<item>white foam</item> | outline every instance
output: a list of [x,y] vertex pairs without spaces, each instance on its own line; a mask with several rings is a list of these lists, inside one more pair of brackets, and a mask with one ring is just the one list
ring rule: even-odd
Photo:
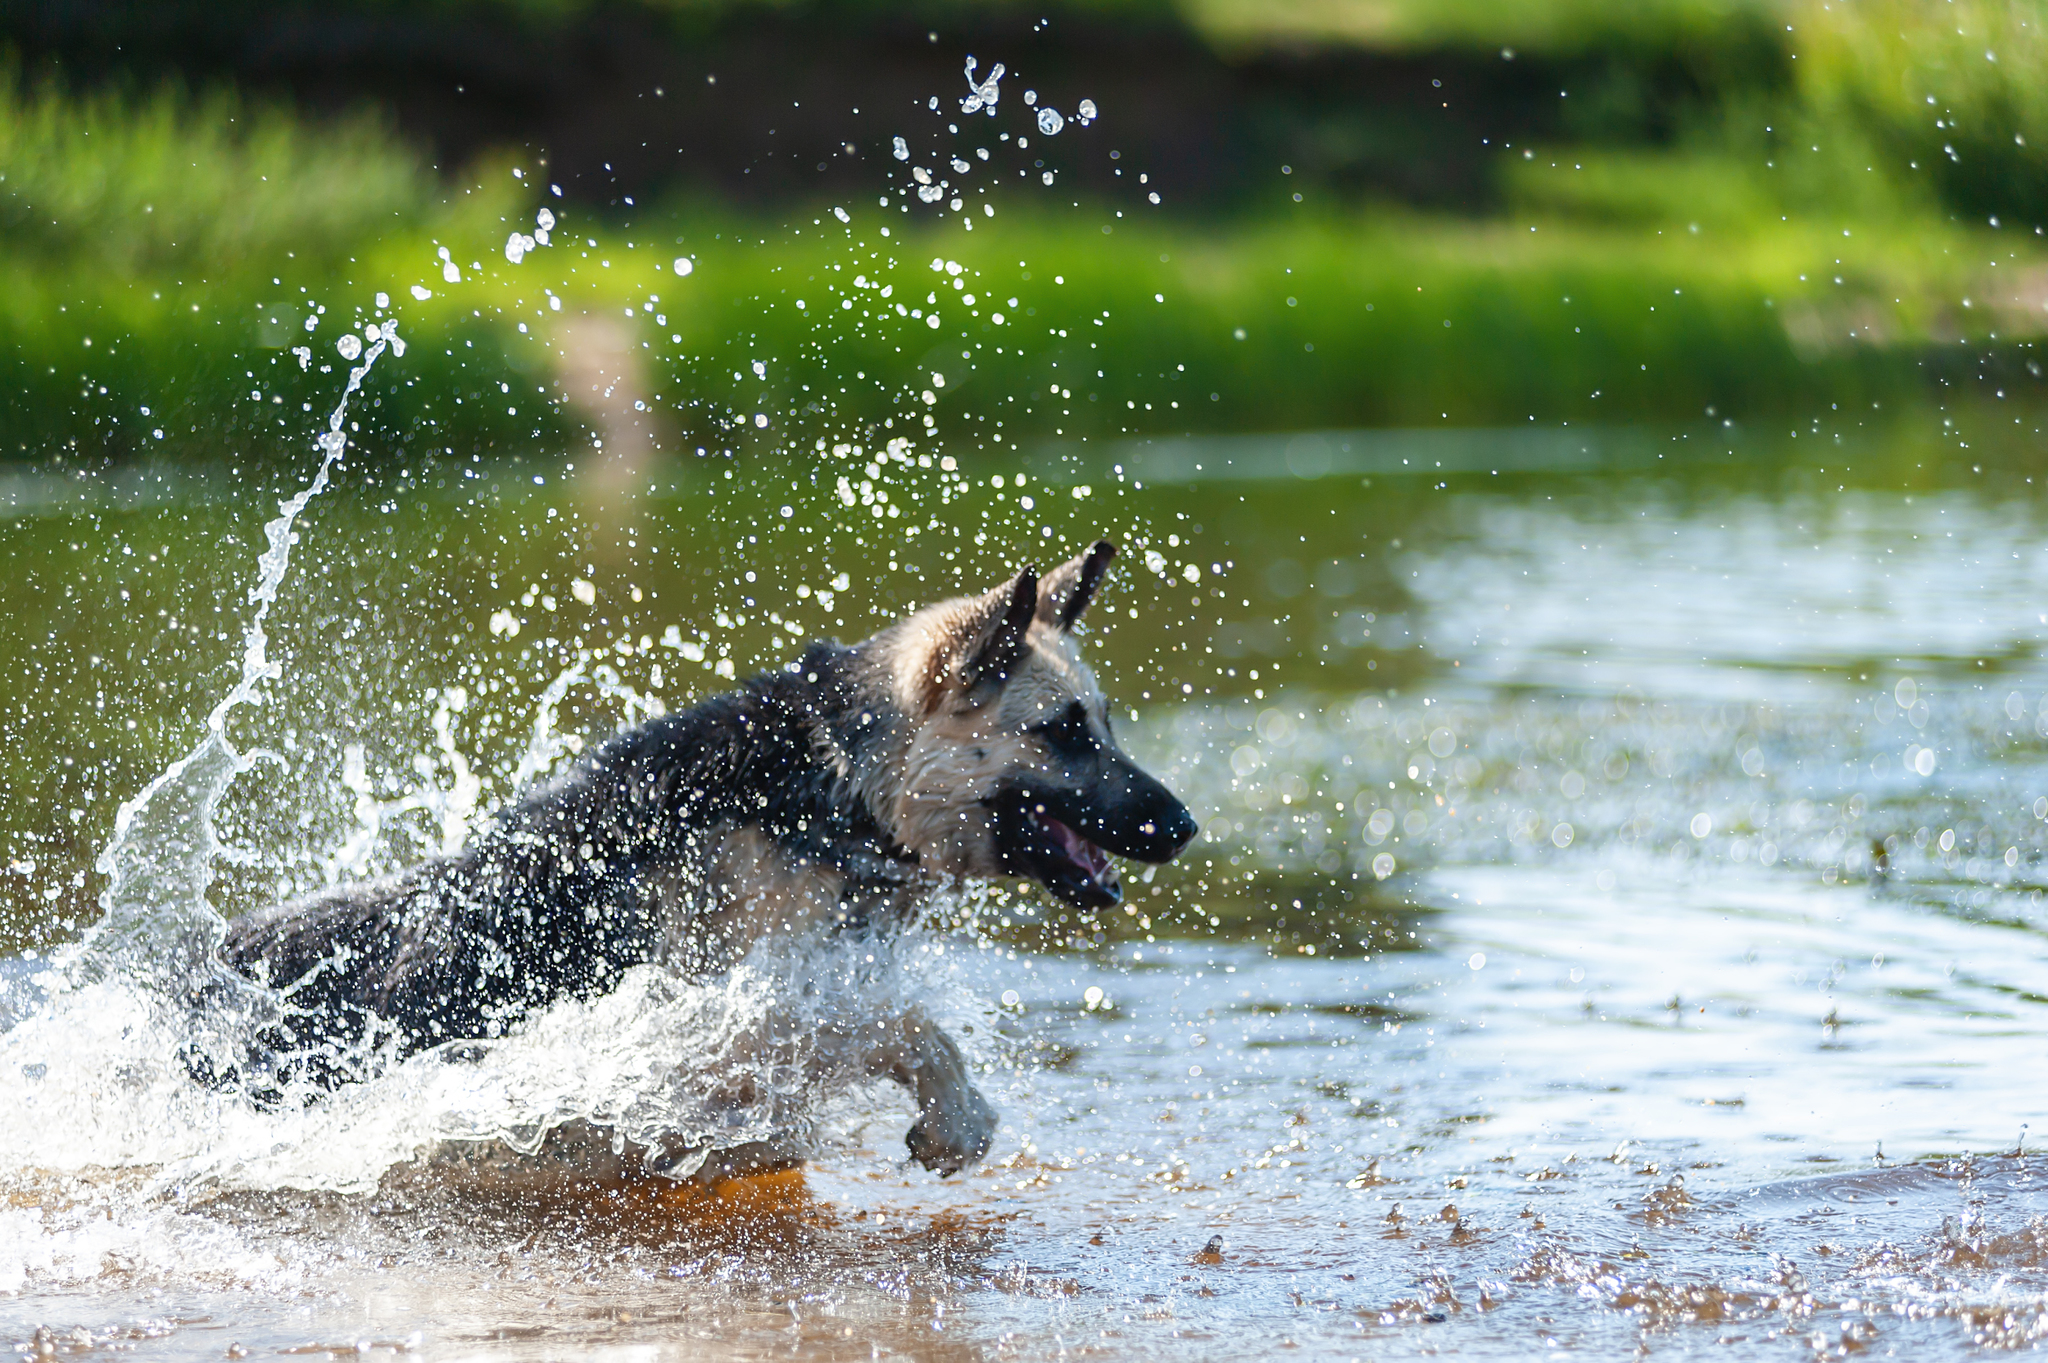
[[304,1087],[270,1111],[194,1082],[181,1055],[221,1019],[172,1012],[149,984],[118,978],[56,991],[0,1038],[0,1145],[11,1173],[134,1169],[158,1192],[213,1187],[370,1190],[389,1169],[453,1141],[495,1141],[532,1153],[550,1129],[581,1119],[648,1147],[678,1142],[711,1150],[771,1139],[813,1154],[833,1147],[835,1123],[902,1105],[865,1071],[852,1038],[873,1020],[917,1011],[936,1020],[982,1061],[992,1058],[995,1029],[962,979],[963,959],[932,932],[914,927],[899,932],[763,947],[729,971],[696,983],[652,964],[629,970],[618,988],[598,999],[563,1001],[471,1058],[460,1044],[413,1056],[370,1080],[329,1093]]

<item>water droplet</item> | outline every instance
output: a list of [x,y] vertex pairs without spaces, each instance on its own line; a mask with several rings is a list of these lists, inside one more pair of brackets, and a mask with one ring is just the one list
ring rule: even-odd
[[345,361],[354,361],[362,352],[362,341],[354,333],[346,333],[339,338],[336,344],[338,352]]
[[1057,135],[1064,125],[1065,121],[1062,115],[1055,109],[1050,106],[1045,106],[1039,110],[1037,117],[1037,125],[1041,133],[1047,136]]
[[907,162],[910,156],[910,152],[905,139],[901,136],[894,136],[893,141],[893,155],[896,160]]
[[688,276],[693,272],[694,264],[688,257],[675,259],[672,269],[679,276]]
[[1077,106],[1077,117],[1084,126],[1092,122],[1098,115],[1097,107],[1092,99],[1083,98]]
[[985,81],[976,82],[977,59],[969,55],[965,63],[965,74],[971,93],[961,100],[962,113],[971,114],[985,109],[993,117],[999,98],[999,82],[1006,72],[1004,64],[996,62]]

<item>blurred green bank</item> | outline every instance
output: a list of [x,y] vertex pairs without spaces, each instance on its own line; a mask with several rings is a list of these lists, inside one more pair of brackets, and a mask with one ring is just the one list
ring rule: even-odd
[[[1960,3],[1583,5],[1193,1],[1177,11],[1114,10],[1128,21],[1171,24],[1224,52],[1285,46],[1601,57],[1603,71],[1655,71],[1691,53],[1684,117],[1638,136],[1613,123],[1485,149],[1485,202],[1460,212],[1344,190],[1303,173],[1299,190],[1253,206],[1155,207],[1143,193],[1005,194],[938,216],[845,196],[743,207],[682,184],[633,206],[556,200],[533,149],[506,148],[451,172],[373,112],[337,121],[253,97],[10,73],[0,85],[0,433],[7,457],[143,458],[162,439],[242,457],[295,450],[335,389],[342,327],[395,316],[408,353],[379,377],[358,434],[368,450],[554,448],[630,424],[658,449],[756,448],[893,432],[1004,446],[1051,438],[1378,426],[1671,422],[2032,394],[2048,315],[2047,5]],[[505,244],[544,208],[560,216],[550,242],[512,261]]]

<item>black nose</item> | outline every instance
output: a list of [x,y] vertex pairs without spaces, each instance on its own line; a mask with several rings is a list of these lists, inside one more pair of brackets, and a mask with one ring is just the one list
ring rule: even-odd
[[1198,830],[1195,820],[1183,804],[1155,782],[1148,798],[1140,801],[1133,821],[1135,834],[1124,854],[1148,862],[1164,862],[1172,860],[1193,838]]
[[1171,809],[1163,812],[1145,824],[1141,830],[1149,837],[1155,838],[1167,849],[1164,854],[1166,859],[1176,855],[1190,843],[1198,831],[1198,825],[1190,812],[1177,801],[1173,801]]
[[1194,837],[1199,828],[1189,810],[1161,783],[1125,760],[1113,763],[1103,779],[1071,806],[1075,826],[1111,853],[1145,862],[1162,863],[1172,860]]

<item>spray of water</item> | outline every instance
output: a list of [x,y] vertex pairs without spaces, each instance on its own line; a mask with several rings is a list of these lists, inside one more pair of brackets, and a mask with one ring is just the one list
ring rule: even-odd
[[403,351],[395,321],[370,327],[373,340],[360,357],[315,443],[321,457],[313,478],[279,508],[279,515],[265,525],[266,544],[248,600],[254,609],[243,631],[240,678],[209,714],[201,741],[118,810],[113,836],[97,862],[106,879],[102,919],[79,946],[65,975],[73,984],[100,981],[113,972],[145,965],[156,982],[174,995],[190,991],[212,978],[225,923],[207,900],[221,848],[214,815],[227,791],[263,754],[239,751],[228,734],[228,719],[237,708],[262,702],[261,688],[282,674],[267,654],[267,618],[287,573],[299,515],[329,484],[331,471],[349,446],[343,428],[349,406],[377,359],[390,347]]
[[[314,443],[321,457],[314,475],[266,526],[266,544],[248,600],[254,610],[243,630],[241,677],[209,713],[201,740],[119,809],[114,833],[97,864],[107,879],[102,920],[33,981],[44,994],[39,1007],[0,1037],[0,1058],[25,1083],[0,1122],[0,1136],[25,1166],[56,1169],[197,1159],[237,1117],[238,1099],[195,1086],[181,1059],[188,1046],[218,1050],[276,1011],[270,993],[228,971],[217,958],[226,923],[208,899],[216,862],[224,853],[214,816],[233,783],[265,754],[239,750],[227,731],[234,710],[263,700],[263,687],[282,673],[268,654],[267,621],[289,567],[298,516],[324,489],[348,446],[343,422],[367,374],[387,349],[403,353],[395,322],[369,327],[369,348],[351,333],[342,354],[362,357]],[[191,1003],[203,992],[216,1002],[206,1023],[195,1027]]]
[[[968,968],[939,930],[910,929],[886,942],[830,942],[752,957],[718,979],[691,982],[646,969],[604,1000],[569,1000],[499,1040],[382,1064],[369,1038],[358,1070],[374,1077],[341,1093],[293,1092],[269,1111],[193,1082],[188,1062],[199,1056],[232,1073],[251,1038],[292,1002],[220,963],[227,923],[211,899],[220,859],[251,854],[223,844],[216,817],[239,778],[271,754],[237,747],[229,723],[240,709],[270,704],[284,669],[270,657],[269,616],[287,577],[301,513],[324,491],[348,447],[347,414],[384,350],[404,351],[392,323],[342,338],[341,357],[355,366],[317,438],[314,474],[269,523],[248,603],[239,678],[208,714],[200,741],[121,808],[98,866],[105,879],[101,921],[39,977],[43,1003],[0,1038],[0,1064],[30,1079],[12,1118],[0,1114],[0,1141],[41,1167],[145,1166],[172,1183],[362,1189],[394,1165],[457,1142],[537,1152],[552,1132],[580,1123],[602,1127],[623,1143],[702,1151],[771,1138],[797,1152],[829,1147],[833,1131],[873,1115],[872,1083],[845,1034],[864,1018],[919,1011],[944,1025],[984,1060],[995,1032],[961,974]],[[458,852],[480,808],[549,772],[581,745],[556,729],[556,712],[571,692],[592,692],[626,723],[661,712],[662,702],[625,684],[603,650],[579,649],[535,703],[526,749],[504,770],[466,754],[459,731],[478,696],[460,685],[432,690],[433,745],[412,764],[429,779],[405,794],[382,795],[364,744],[341,752],[340,785],[353,796],[354,826],[314,860],[330,883],[391,865],[389,840],[429,818],[421,851]],[[828,447],[846,473],[820,485],[834,516],[850,511],[854,536],[929,499],[945,504],[970,486],[952,458],[914,454],[910,439],[870,433]],[[673,634],[663,646],[729,681],[736,666],[724,645]],[[972,309],[974,271],[939,257],[931,265],[953,304]],[[535,234],[512,233],[504,254],[513,265],[547,241],[553,218],[543,210]],[[929,390],[908,398],[925,437],[936,438],[931,408],[946,376],[933,370]],[[934,921],[973,922],[979,901],[939,906]],[[994,113],[1000,65],[971,90]],[[844,573],[816,593],[825,610],[847,584]],[[1014,475],[1020,515],[1034,509],[1022,475]],[[958,154],[948,163],[956,179],[977,166]],[[115,1084],[89,1083],[86,1073],[119,1075]],[[905,321],[937,330],[937,313]],[[906,518],[904,541],[928,528]],[[461,282],[444,250],[442,277]]]
[[[761,951],[715,979],[690,980],[645,967],[601,1000],[568,1000],[485,1045],[463,1043],[394,1063],[370,1035],[346,1067],[369,1078],[332,1094],[297,1079],[271,1104],[193,1082],[193,1064],[227,1075],[245,1066],[250,1040],[292,1007],[291,998],[231,971],[219,958],[227,924],[213,901],[217,865],[254,852],[224,844],[216,817],[239,778],[272,754],[236,745],[230,723],[242,708],[271,704],[285,669],[270,657],[270,617],[292,565],[300,518],[346,454],[349,408],[384,350],[402,348],[394,326],[381,322],[340,352],[356,365],[315,442],[320,459],[309,480],[269,523],[248,604],[238,680],[209,712],[200,741],[121,808],[99,867],[106,880],[101,921],[36,979],[38,999],[0,1039],[0,1072],[23,1076],[14,1100],[0,1107],[0,1138],[17,1170],[137,1169],[160,1190],[234,1187],[369,1190],[397,1166],[458,1151],[543,1155],[566,1129],[598,1130],[613,1152],[636,1146],[660,1157],[648,1170],[686,1178],[709,1152],[765,1141],[792,1155],[818,1154],[904,1099],[878,1089],[864,1061],[860,1029],[880,1018],[917,1013],[938,1023],[986,1061],[997,1032],[960,974],[970,966],[937,929]],[[353,796],[354,826],[314,860],[332,883],[389,865],[390,841],[427,817],[433,825],[422,851],[459,852],[481,807],[553,770],[582,745],[558,726],[558,711],[572,693],[587,693],[627,724],[662,712],[663,702],[623,681],[607,648],[578,648],[533,704],[527,743],[502,770],[467,753],[460,729],[478,697],[462,685],[430,690],[433,739],[412,765],[429,779],[407,793],[383,795],[364,744],[341,752],[340,785]],[[727,680],[735,673],[726,649],[674,632],[673,651]],[[976,915],[966,901],[933,915],[952,922]],[[894,443],[891,462],[909,465],[908,442]]]

